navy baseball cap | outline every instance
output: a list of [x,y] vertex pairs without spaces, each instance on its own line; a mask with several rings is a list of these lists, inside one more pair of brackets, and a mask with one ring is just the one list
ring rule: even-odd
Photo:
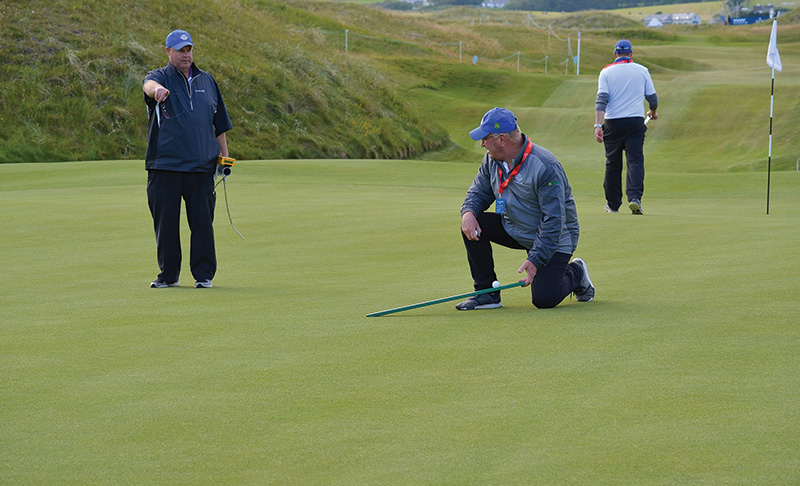
[[481,140],[490,134],[497,133],[506,133],[514,131],[517,127],[516,118],[510,110],[503,108],[496,107],[486,112],[481,121],[480,126],[470,131],[470,137],[476,141]]
[[631,42],[625,39],[620,39],[616,44],[614,50],[615,53],[632,53],[632,46]]
[[183,30],[173,30],[166,38],[166,48],[172,48],[178,50],[188,45],[194,46],[193,45],[192,39],[189,33]]

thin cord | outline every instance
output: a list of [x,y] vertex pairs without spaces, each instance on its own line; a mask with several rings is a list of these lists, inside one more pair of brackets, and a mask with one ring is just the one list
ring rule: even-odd
[[226,209],[229,220],[231,226],[238,235],[244,240],[244,236],[236,229],[232,221],[231,215],[230,213],[227,195],[227,190],[225,180],[226,182],[226,177],[222,177],[220,181],[214,186],[214,191],[221,181],[223,184],[224,194]]

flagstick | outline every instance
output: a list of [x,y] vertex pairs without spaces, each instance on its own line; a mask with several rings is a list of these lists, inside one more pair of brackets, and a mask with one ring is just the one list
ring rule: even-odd
[[770,186],[771,178],[771,161],[772,139],[773,117],[774,89],[775,70],[773,66],[772,71],[771,91],[770,104],[770,120],[769,137],[768,160],[768,174],[767,195],[767,199],[766,214],[769,215]]
[[770,36],[770,40],[766,62],[772,69],[771,95],[770,98],[770,123],[769,140],[768,163],[767,205],[767,216],[769,213],[770,184],[771,180],[771,161],[772,141],[774,94],[774,90],[775,70],[782,71],[782,66],[779,53],[777,47],[777,19],[774,19]]

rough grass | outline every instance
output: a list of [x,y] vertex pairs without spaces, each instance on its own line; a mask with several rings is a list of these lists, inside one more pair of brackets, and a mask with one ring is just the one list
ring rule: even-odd
[[[196,63],[219,80],[238,136],[230,134],[237,158],[296,157],[409,157],[447,144],[447,133],[417,117],[414,107],[406,104],[396,86],[361,58],[346,55],[342,49],[345,24],[335,16],[315,13],[311,2],[282,3],[265,0],[249,3],[218,0],[211,2],[184,0],[167,5],[160,2],[144,2],[131,7],[125,2],[32,1],[25,5],[3,3],[0,60],[6,81],[0,96],[4,125],[10,128],[0,135],[0,161],[45,161],[144,157],[146,118],[140,83],[147,71],[167,64],[162,38],[178,25],[191,31],[197,46]],[[350,5],[339,9],[364,14],[374,19],[388,17],[377,11]],[[326,35],[324,31],[342,31],[342,36]],[[183,15],[188,11],[195,12],[189,19]]]
[[[668,81],[681,75],[681,89],[689,92],[677,102],[664,97],[665,107],[683,105],[692,95],[688,80],[704,84],[719,81],[755,91],[762,89],[763,77],[754,82],[754,66],[763,66],[764,46],[768,38],[769,26],[730,27],[712,26],[648,29],[607,13],[597,12],[533,16],[539,25],[553,25],[557,35],[538,28],[519,12],[458,7],[424,14],[391,12],[346,2],[260,0],[251,2],[181,0],[168,4],[150,1],[138,4],[34,0],[0,5],[0,68],[6,81],[0,91],[0,161],[49,161],[143,157],[145,146],[145,113],[140,82],[146,72],[167,62],[162,48],[164,34],[177,26],[190,28],[198,45],[197,62],[220,80],[235,129],[230,135],[232,154],[239,159],[315,157],[429,158],[458,152],[470,143],[452,130],[451,116],[463,117],[468,108],[475,118],[486,105],[504,103],[517,109],[538,105],[557,83],[572,84],[576,67],[571,57],[577,53],[577,32],[581,31],[581,78],[592,78],[610,60],[609,48],[620,36],[634,40],[638,59]],[[800,40],[800,31],[788,16],[779,34],[787,71],[777,79],[791,91],[795,47]],[[419,87],[435,88],[439,97],[453,98],[446,104],[458,110],[431,114],[432,106],[417,103]],[[559,112],[559,123],[544,124],[541,139],[568,141],[564,132],[579,129],[577,117],[572,124]],[[751,152],[731,153],[731,166],[755,167]],[[592,87],[587,82],[579,95],[583,106],[591,106]],[[725,139],[727,128],[719,123],[710,135],[716,143]],[[713,99],[708,97],[693,97],[695,112],[708,111],[696,101]],[[744,120],[756,120],[762,115],[747,109]],[[796,138],[779,140],[795,151]],[[344,52],[344,29],[349,29],[348,52]],[[448,135],[455,136],[462,147],[451,145]],[[668,139],[668,144],[682,144],[684,140]],[[455,79],[444,79],[442,73],[459,76]],[[478,66],[472,66],[473,55],[479,58]],[[721,52],[703,48],[732,48]],[[524,75],[546,73],[548,78]]]

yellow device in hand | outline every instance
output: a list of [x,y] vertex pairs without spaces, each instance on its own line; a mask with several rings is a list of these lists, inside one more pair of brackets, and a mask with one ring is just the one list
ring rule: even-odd
[[221,156],[222,155],[218,156],[218,164],[228,167],[233,167],[235,164],[235,159],[229,157]]
[[219,155],[217,161],[218,165],[216,178],[218,176],[222,176],[224,179],[231,174],[232,170],[231,169],[235,164],[235,159]]

